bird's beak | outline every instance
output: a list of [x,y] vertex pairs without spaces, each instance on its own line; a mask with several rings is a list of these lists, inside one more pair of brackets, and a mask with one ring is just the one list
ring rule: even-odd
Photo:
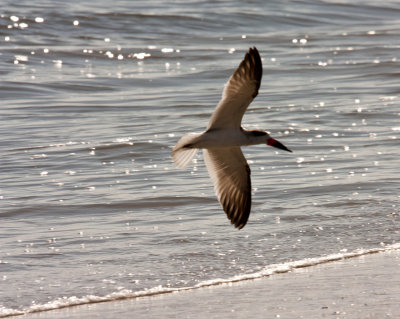
[[285,146],[283,144],[276,140],[272,138],[269,138],[267,142],[267,145],[283,150],[290,152],[293,152]]

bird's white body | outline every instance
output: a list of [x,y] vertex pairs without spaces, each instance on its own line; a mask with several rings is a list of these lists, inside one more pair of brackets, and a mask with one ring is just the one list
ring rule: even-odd
[[222,98],[212,116],[206,130],[201,133],[190,133],[183,136],[174,147],[172,155],[174,161],[178,167],[185,167],[195,155],[198,149],[203,149],[204,159],[211,178],[214,184],[214,188],[218,198],[232,224],[241,229],[247,222],[251,207],[251,190],[250,169],[240,147],[259,144],[265,144],[289,151],[284,145],[269,136],[267,132],[256,130],[246,130],[241,127],[242,118],[248,106],[258,93],[262,75],[262,65],[260,56],[256,48],[251,48],[237,69],[227,83],[223,92]]
[[228,128],[226,129],[221,129],[211,130],[200,133],[192,133],[189,135],[191,138],[185,142],[191,144],[191,148],[208,149],[213,148],[236,147],[253,145],[262,144],[266,144],[268,139],[270,138],[268,134],[265,135],[255,136],[251,134],[247,131],[243,129]]

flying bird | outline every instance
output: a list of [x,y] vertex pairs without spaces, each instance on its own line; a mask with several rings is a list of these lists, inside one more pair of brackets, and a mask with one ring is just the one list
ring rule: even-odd
[[241,150],[241,146],[264,144],[283,150],[293,152],[266,132],[259,130],[247,130],[241,127],[242,118],[249,105],[257,95],[259,90],[262,76],[262,63],[258,50],[254,46],[246,53],[244,58],[226,84],[221,99],[212,115],[205,132],[199,133],[190,133],[183,136],[173,148],[172,157],[175,163],[179,168],[183,168],[192,160],[198,149],[202,149],[205,163],[214,185],[214,189],[219,201],[232,224],[239,229],[245,226],[249,218],[251,207],[251,187],[250,168]]

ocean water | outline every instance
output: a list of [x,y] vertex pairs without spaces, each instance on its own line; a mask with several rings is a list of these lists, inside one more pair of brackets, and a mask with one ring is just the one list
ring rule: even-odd
[[[186,1],[91,1],[3,1],[0,14],[0,317],[93,302],[133,297],[267,275],[278,265],[289,268],[293,265],[324,262],[351,255],[398,248],[400,240],[399,177],[400,135],[399,71],[400,49],[399,1]],[[231,226],[217,201],[200,152],[188,169],[177,169],[171,159],[171,148],[183,134],[204,129],[220,97],[224,84],[240,62],[248,47],[257,46],[263,60],[264,74],[259,94],[244,117],[243,127],[267,130],[295,153],[289,154],[262,145],[242,148],[252,170],[253,204],[249,223],[239,232]]]

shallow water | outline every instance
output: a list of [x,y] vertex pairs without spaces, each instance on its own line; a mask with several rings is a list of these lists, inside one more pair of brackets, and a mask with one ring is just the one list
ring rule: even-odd
[[[0,185],[0,316],[26,311],[61,298],[108,295],[122,291],[140,292],[194,286],[206,281],[255,273],[273,264],[363,249],[374,249],[399,242],[398,169],[400,126],[398,71],[400,29],[398,23],[400,2],[292,1],[253,2],[167,1],[134,2],[123,1],[88,3],[40,0],[34,3],[6,1],[0,12],[0,172],[2,181]],[[243,149],[252,170],[253,206],[249,222],[243,230],[237,231],[230,225],[216,199],[200,152],[194,163],[184,170],[176,169],[171,159],[171,148],[183,133],[204,129],[226,82],[250,46],[257,46],[263,59],[264,75],[259,94],[245,115],[243,127],[265,129],[291,149],[294,154],[285,154],[260,145]]]

